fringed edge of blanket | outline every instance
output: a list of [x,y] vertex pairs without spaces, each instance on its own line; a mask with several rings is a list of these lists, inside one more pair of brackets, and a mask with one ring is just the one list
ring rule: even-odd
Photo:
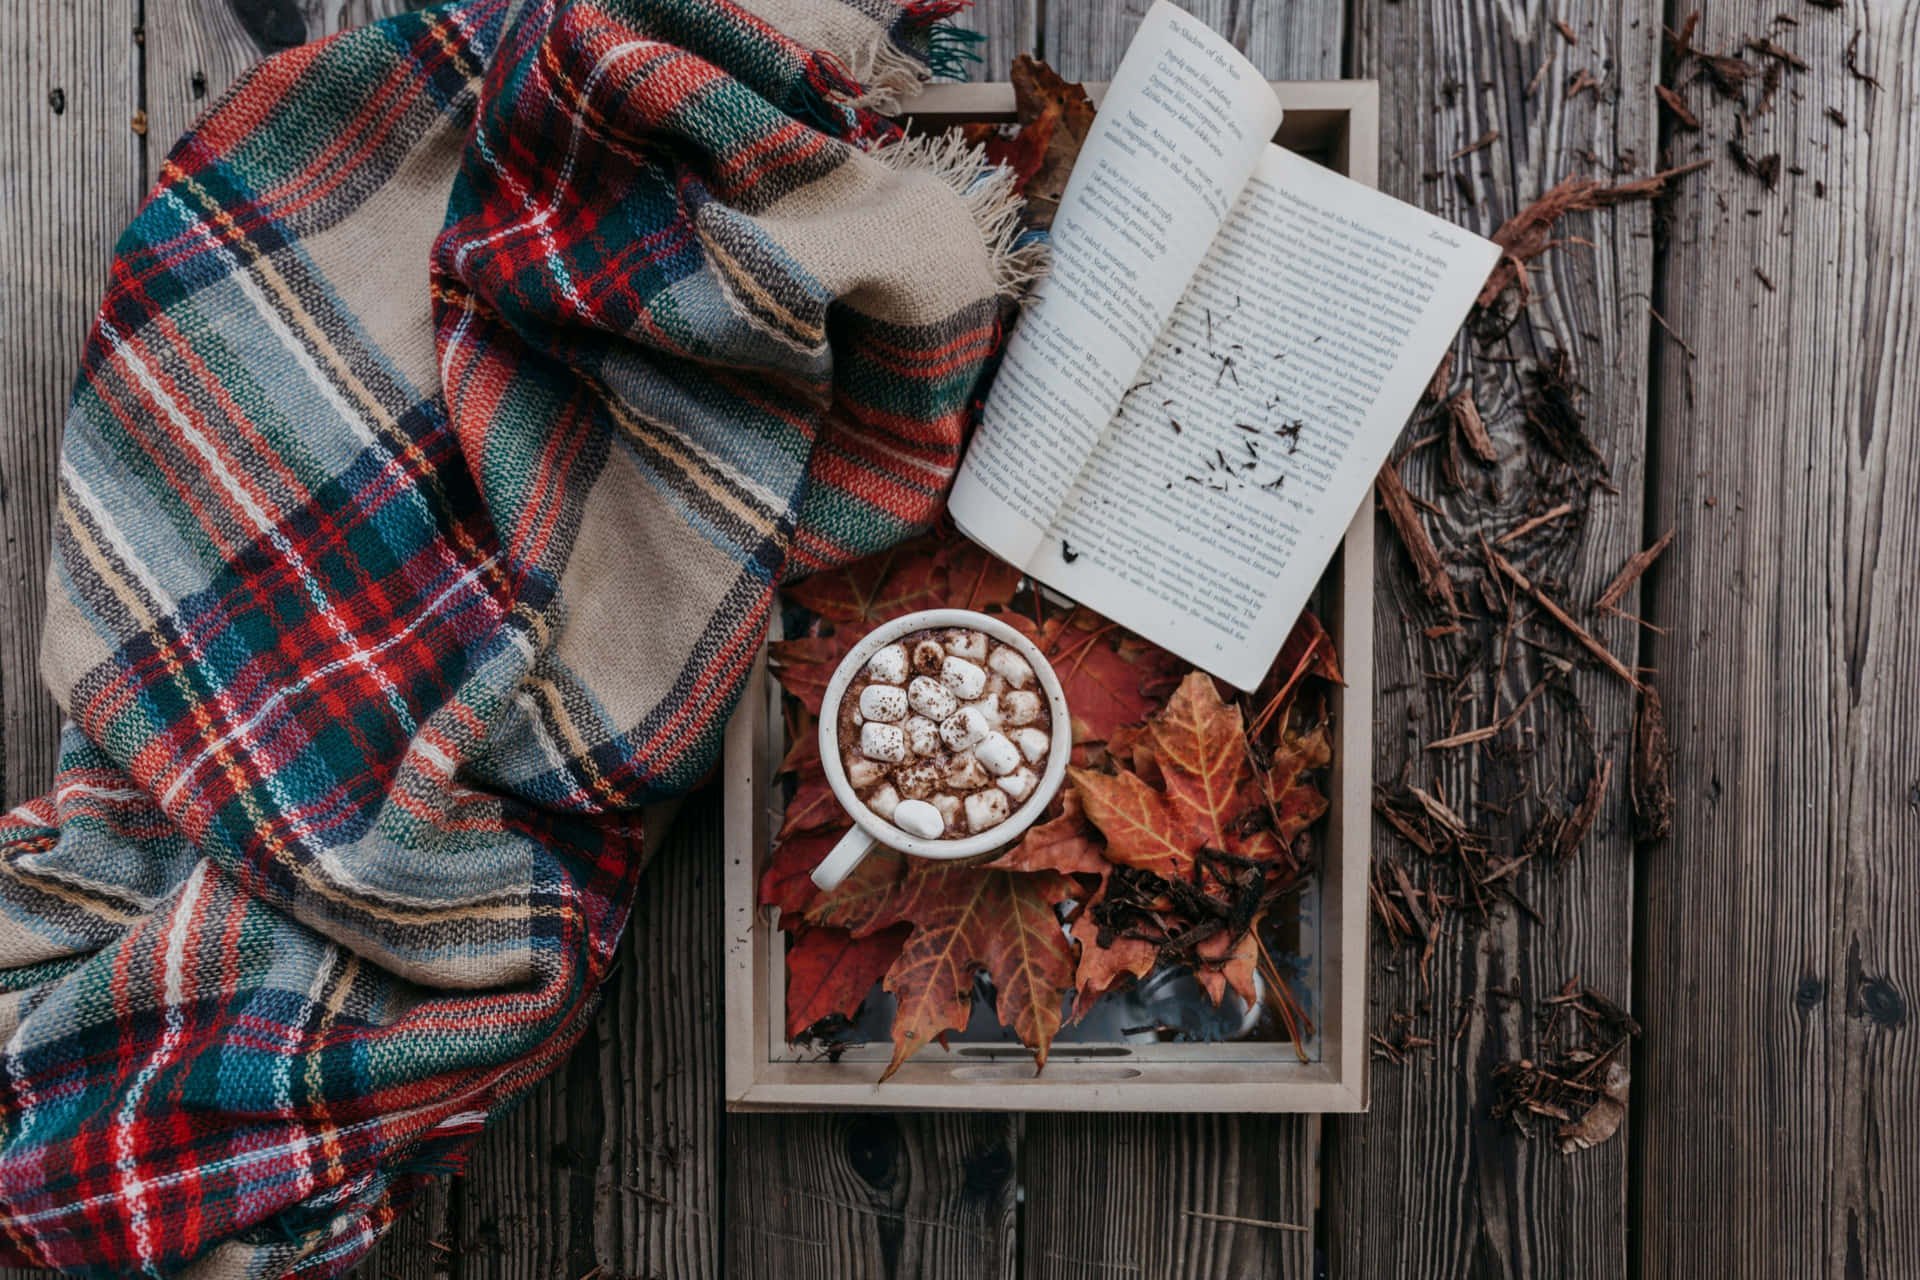
[[897,171],[931,174],[960,196],[982,238],[998,295],[1016,298],[1046,272],[1047,239],[1027,230],[1020,219],[1025,205],[1014,170],[989,160],[983,147],[970,144],[957,130],[934,134],[905,136],[872,148],[869,154]]

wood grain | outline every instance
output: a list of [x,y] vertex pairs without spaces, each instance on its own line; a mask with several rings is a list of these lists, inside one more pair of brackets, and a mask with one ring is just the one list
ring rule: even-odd
[[1032,52],[1037,47],[1040,0],[989,0],[985,3],[974,4],[956,13],[952,20],[957,26],[982,32],[986,38],[976,51],[980,56],[979,61],[970,64],[966,78],[973,81],[1005,81],[1014,56]]
[[143,182],[144,141],[132,125],[140,103],[141,50],[133,37],[139,8],[135,0],[108,0],[74,7],[41,2],[0,5],[0,48],[8,52],[11,90],[0,100],[0,142],[6,157],[0,193],[0,405],[0,617],[0,787],[9,806],[39,795],[51,778],[61,717],[38,679],[38,654],[61,428],[83,341],[107,281],[112,244],[137,205]]
[[[1334,0],[1179,0],[1182,6],[1225,36],[1271,79],[1335,79],[1340,75],[1345,6]],[[1037,52],[1068,80],[1109,80],[1150,3],[1106,3],[1098,0],[1048,0],[1041,21],[1043,41]]]
[[[1490,1119],[1492,1065],[1538,1052],[1537,1001],[1574,976],[1624,1004],[1631,984],[1632,856],[1624,786],[1607,793],[1593,835],[1566,863],[1522,870],[1516,889],[1535,915],[1500,904],[1483,928],[1460,921],[1442,938],[1424,979],[1413,956],[1376,949],[1370,996],[1375,1034],[1430,1037],[1435,1049],[1373,1064],[1371,1113],[1328,1119],[1325,1244],[1333,1276],[1475,1275],[1601,1277],[1625,1275],[1627,1134],[1571,1158],[1557,1154],[1548,1129],[1532,1142]],[[1658,60],[1658,7],[1580,2],[1518,8],[1489,0],[1362,0],[1354,6],[1354,75],[1382,81],[1382,187],[1484,234],[1567,174],[1650,171],[1656,140],[1652,87]],[[1500,455],[1494,494],[1469,461],[1468,492],[1455,492],[1442,477],[1443,448],[1415,450],[1403,468],[1409,489],[1437,505],[1427,522],[1470,602],[1478,601],[1478,535],[1491,540],[1540,511],[1539,452],[1522,427],[1520,370],[1563,350],[1586,388],[1587,428],[1619,492],[1581,491],[1576,512],[1509,546],[1561,601],[1590,601],[1641,542],[1649,296],[1653,275],[1650,207],[1631,205],[1565,220],[1558,233],[1584,242],[1549,250],[1531,277],[1535,300],[1502,342],[1458,341],[1453,388],[1470,387]],[[1376,776],[1433,790],[1510,852],[1547,805],[1564,811],[1583,793],[1601,754],[1622,762],[1634,708],[1624,681],[1587,663],[1570,683],[1580,711],[1555,696],[1537,699],[1504,741],[1536,744],[1520,753],[1485,743],[1432,752],[1424,744],[1489,723],[1514,706],[1548,669],[1538,651],[1521,646],[1502,677],[1470,680],[1460,703],[1452,686],[1422,673],[1467,671],[1479,646],[1500,643],[1489,621],[1470,621],[1464,634],[1428,639],[1422,630],[1441,621],[1385,527],[1376,588]],[[1617,653],[1636,654],[1637,637],[1624,619],[1580,619]],[[1379,823],[1375,851],[1418,867],[1419,858]],[[1556,651],[1585,657],[1547,622],[1531,632]],[[1604,80],[1600,91],[1569,97],[1565,88],[1582,70]],[[1565,20],[1577,44],[1551,24]]]
[[1027,1120],[1021,1274],[1033,1280],[1082,1280],[1102,1276],[1174,1277],[1311,1276],[1317,1177],[1300,1130],[1314,1127],[1312,1118],[1272,1116],[1035,1115]]
[[1016,1177],[1021,1119],[1018,1115],[854,1113],[826,1115],[735,1115],[728,1119],[726,1152],[727,1204],[724,1273],[733,1280],[759,1276],[771,1280],[1010,1280],[1015,1274]]
[[[1920,252],[1920,122],[1911,105],[1920,82],[1920,6],[1910,2],[1793,11],[1801,24],[1772,35],[1805,62],[1748,130],[1748,151],[1783,158],[1778,190],[1724,162],[1677,200],[1660,309],[1697,359],[1663,336],[1657,363],[1654,508],[1679,531],[1652,577],[1654,618],[1670,630],[1650,645],[1675,747],[1673,842],[1644,857],[1639,1008],[1648,1030],[1635,1084],[1657,1140],[1639,1144],[1639,1252],[1643,1275],[1764,1274],[1842,1278],[1911,1275],[1920,1251],[1920,811],[1920,629],[1915,623],[1920,557],[1920,449],[1914,429],[1920,370],[1914,359],[1920,290],[1911,266]],[[1776,6],[1757,2],[1704,5],[1699,42],[1714,50],[1767,31]],[[1675,159],[1727,155],[1735,111],[1697,88],[1690,93],[1703,132],[1678,136]],[[1858,32],[1858,67],[1882,82],[1877,91],[1845,70],[1846,49]]]

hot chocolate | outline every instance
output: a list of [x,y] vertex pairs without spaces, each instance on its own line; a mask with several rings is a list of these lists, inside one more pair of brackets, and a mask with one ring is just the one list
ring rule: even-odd
[[1028,660],[1017,650],[971,628],[941,628],[914,632],[876,652],[850,684],[838,708],[838,737],[847,780],[862,802],[880,818],[921,839],[953,839],[987,831],[1003,822],[1032,794],[1045,770],[1052,740],[1052,711]]

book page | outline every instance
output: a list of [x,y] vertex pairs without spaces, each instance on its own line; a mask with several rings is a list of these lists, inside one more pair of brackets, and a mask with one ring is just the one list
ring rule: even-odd
[[1253,689],[1269,667],[1498,255],[1492,243],[1274,146],[1267,151],[1104,436],[1051,525],[1027,572],[1241,688]]
[[1081,151],[1052,226],[1051,266],[1010,339],[948,506],[965,533],[1013,564],[1022,564],[1038,550],[1046,529],[1106,427],[1280,120],[1278,101],[1255,67],[1202,22],[1163,0],[1145,18],[1108,90]]

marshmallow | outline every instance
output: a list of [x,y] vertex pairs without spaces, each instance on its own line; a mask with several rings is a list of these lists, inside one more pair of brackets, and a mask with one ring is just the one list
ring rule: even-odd
[[[1028,725],[1038,719],[1042,708],[1042,700],[1036,692],[1017,690],[1007,693],[1002,701],[1006,722],[1015,725]],[[873,686],[868,687],[872,692]]]
[[953,714],[958,706],[958,701],[941,681],[925,676],[916,676],[908,687],[906,697],[914,711],[936,722],[944,720]]
[[927,639],[915,643],[912,653],[912,666],[915,671],[927,675],[938,675],[947,655],[944,649],[937,641]]
[[902,801],[892,785],[883,785],[865,798],[867,807],[884,820],[892,820],[897,807]]
[[1004,736],[996,732],[987,735],[977,746],[974,753],[979,763],[995,776],[1005,776],[1021,764],[1022,756],[1018,748]]
[[945,645],[948,653],[975,663],[982,663],[987,657],[988,638],[981,632],[965,629],[955,629],[945,632]]
[[969,828],[975,832],[983,831],[1001,823],[1009,816],[1011,810],[1008,796],[994,788],[971,793],[964,799],[964,807]]
[[1033,668],[1020,653],[1008,646],[1001,646],[996,648],[986,662],[991,670],[1005,679],[1007,683],[1016,688],[1024,688],[1034,677]]
[[1037,763],[1047,755],[1050,745],[1049,735],[1037,728],[1017,728],[1009,736],[1018,747],[1027,761],[1031,763]]
[[942,792],[932,797],[931,803],[941,815],[947,829],[955,828],[959,820],[962,807],[960,798],[950,793]]
[[923,757],[934,755],[940,747],[937,726],[933,721],[923,716],[916,715],[908,718],[902,727],[909,748],[914,755]]
[[904,684],[909,670],[909,659],[905,648],[902,644],[894,643],[881,648],[869,659],[866,670],[872,679],[891,685]]
[[901,768],[894,774],[894,781],[903,795],[916,799],[926,799],[940,782],[941,772],[934,763],[922,761]]
[[911,835],[925,839],[939,838],[945,831],[945,821],[940,812],[934,805],[918,798],[900,801],[892,816],[893,823]]
[[1037,775],[1030,769],[1023,766],[1011,773],[998,779],[996,785],[1016,803],[1024,801],[1033,791],[1038,782]]
[[988,785],[991,779],[971,752],[962,752],[953,757],[946,773],[946,786],[957,791],[970,791]]
[[885,775],[885,770],[880,764],[859,756],[851,756],[846,763],[846,773],[849,783],[856,789],[864,789],[881,780]]
[[939,728],[941,740],[951,751],[961,751],[973,746],[988,734],[989,727],[980,712],[970,707],[963,707],[952,716],[943,721]]
[[866,720],[892,724],[905,719],[908,711],[908,701],[906,693],[897,686],[886,684],[870,684],[861,690],[859,701],[859,711]]
[[1003,719],[1001,708],[997,699],[984,698],[964,705],[978,712],[990,729],[997,729],[1001,727]]
[[869,722],[861,727],[861,753],[870,760],[898,764],[906,758],[906,746],[904,734],[898,725]]
[[979,666],[963,658],[948,656],[943,661],[940,673],[941,682],[961,701],[971,701],[979,697],[984,690],[986,679],[985,671]]

